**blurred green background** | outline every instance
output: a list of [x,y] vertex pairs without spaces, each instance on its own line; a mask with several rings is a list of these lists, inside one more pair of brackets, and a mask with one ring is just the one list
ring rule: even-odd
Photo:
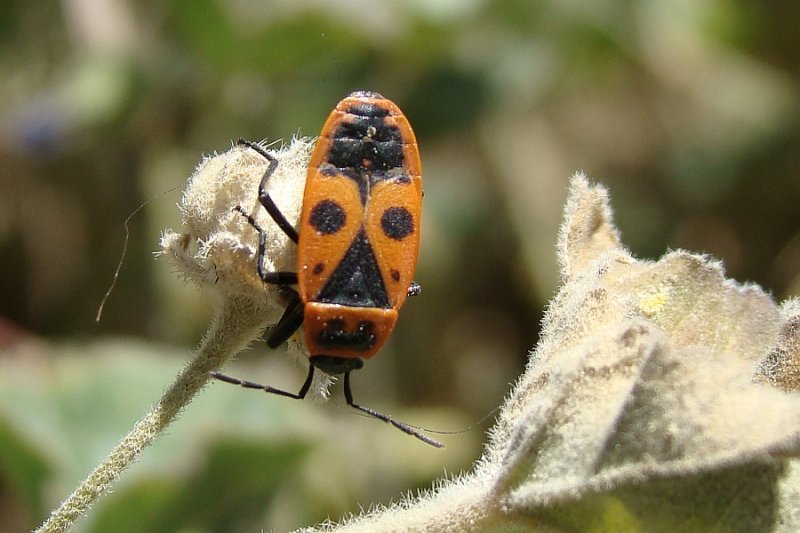
[[[65,0],[61,2],[0,2],[0,285],[0,531],[21,531],[35,526],[61,501],[161,394],[198,344],[211,317],[208,299],[152,257],[163,228],[179,229],[179,190],[204,154],[226,150],[236,138],[284,140],[296,134],[315,136],[336,101],[356,88],[379,91],[403,107],[418,136],[426,179],[422,250],[417,277],[424,293],[407,304],[389,347],[352,379],[357,400],[412,423],[441,430],[463,430],[501,403],[535,343],[544,306],[558,286],[554,246],[569,175],[580,169],[609,186],[624,241],[639,257],[655,258],[669,247],[708,252],[723,260],[730,277],[761,284],[779,299],[800,294],[800,31],[800,3],[733,0],[449,1],[198,0],[192,1]],[[375,503],[387,503],[445,473],[467,469],[476,457],[489,421],[473,431],[444,437],[445,451],[432,450],[387,426],[350,415],[336,386],[331,407],[293,402],[216,384],[208,388],[80,524],[79,531],[280,531],[343,516]],[[306,376],[277,351],[269,353],[262,341],[227,369],[233,374],[295,390]],[[93,319],[120,257],[126,217],[145,200],[176,187],[148,203],[130,222],[131,237],[120,277],[98,325]]]

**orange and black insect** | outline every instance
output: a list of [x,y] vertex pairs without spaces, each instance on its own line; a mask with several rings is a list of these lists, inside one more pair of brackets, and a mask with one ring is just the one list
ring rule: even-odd
[[390,336],[406,298],[421,292],[413,277],[419,248],[422,193],[421,165],[415,136],[406,117],[394,103],[377,93],[358,91],[340,101],[325,123],[310,160],[298,232],[288,221],[267,192],[267,182],[279,163],[275,157],[258,144],[240,140],[240,144],[255,150],[270,162],[259,186],[259,201],[274,221],[298,247],[297,272],[266,272],[264,265],[266,234],[251,215],[236,207],[259,233],[257,272],[264,282],[286,287],[290,301],[284,314],[269,336],[267,343],[273,349],[288,340],[302,324],[310,357],[309,374],[299,393],[293,393],[215,373],[215,378],[238,385],[298,399],[306,397],[316,368],[330,375],[344,374],[344,394],[348,405],[437,447],[442,445],[392,417],[353,403],[349,374],[378,352]]

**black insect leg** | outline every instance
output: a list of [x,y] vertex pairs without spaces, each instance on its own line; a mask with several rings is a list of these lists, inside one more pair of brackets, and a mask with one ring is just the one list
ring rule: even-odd
[[257,143],[243,139],[239,139],[237,144],[240,146],[245,146],[257,152],[269,162],[268,167],[263,176],[259,185],[258,194],[259,201],[271,217],[286,235],[290,239],[297,244],[298,241],[298,232],[286,218],[274,202],[270,196],[266,189],[267,182],[276,169],[279,161],[263,147]]
[[418,296],[422,291],[422,286],[418,283],[412,280],[407,290],[407,296],[411,297],[414,296]]
[[291,299],[287,306],[283,315],[277,324],[271,331],[266,343],[273,349],[281,345],[289,339],[301,326],[303,321],[304,305],[296,291],[291,290]]
[[236,206],[234,209],[244,216],[252,227],[258,232],[259,236],[257,263],[257,272],[260,278],[266,283],[282,285],[288,285],[297,284],[297,272],[267,272],[264,266],[266,251],[267,234],[260,226],[253,217],[249,214],[240,206]]
[[245,380],[243,380],[226,375],[220,372],[211,372],[210,376],[221,381],[243,387],[249,389],[261,390],[265,392],[282,396],[294,399],[303,399],[307,394],[311,385],[314,373],[314,367],[309,364],[309,373],[304,383],[298,393],[293,393],[272,387]]
[[415,437],[424,442],[435,447],[440,448],[444,447],[443,444],[417,431],[410,426],[393,418],[389,415],[383,414],[366,407],[354,403],[350,386],[350,372],[344,373],[344,392],[347,405],[370,416],[391,424],[403,432]]

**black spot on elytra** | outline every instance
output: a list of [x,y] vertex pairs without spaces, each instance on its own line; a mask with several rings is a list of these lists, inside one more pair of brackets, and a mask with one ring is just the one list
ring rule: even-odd
[[321,234],[326,235],[334,234],[339,231],[346,221],[346,214],[343,208],[334,200],[327,199],[319,202],[313,207],[310,215],[309,222],[312,227]]
[[312,271],[313,275],[318,275],[322,273],[325,269],[325,265],[322,263],[316,263],[313,268]]
[[404,207],[390,207],[381,215],[381,226],[384,234],[390,238],[398,241],[403,239],[410,234],[414,232],[414,223],[412,214]]
[[392,269],[390,274],[393,281],[398,282],[400,281],[400,273],[398,270]]

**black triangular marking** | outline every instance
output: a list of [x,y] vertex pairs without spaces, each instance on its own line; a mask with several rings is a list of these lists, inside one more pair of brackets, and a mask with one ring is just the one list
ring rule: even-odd
[[362,226],[342,260],[318,295],[315,301],[357,307],[368,307],[391,308],[391,304],[371,245]]

